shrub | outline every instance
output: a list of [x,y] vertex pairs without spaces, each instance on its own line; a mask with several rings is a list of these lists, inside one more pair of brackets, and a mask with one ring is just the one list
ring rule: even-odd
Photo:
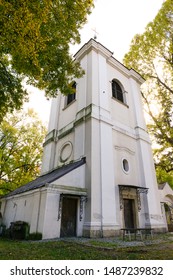
[[42,238],[42,233],[38,232],[34,232],[36,233],[30,233],[28,237],[28,240],[41,240]]
[[29,229],[30,227],[28,223],[23,221],[15,221],[17,222],[12,222],[9,229],[9,233],[11,238],[16,239],[27,239],[29,235]]

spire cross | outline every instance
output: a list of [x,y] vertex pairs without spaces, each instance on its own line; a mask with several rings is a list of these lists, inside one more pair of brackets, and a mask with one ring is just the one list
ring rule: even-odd
[[97,38],[98,33],[99,34],[96,30],[96,28],[91,29],[94,31],[94,38],[96,41]]

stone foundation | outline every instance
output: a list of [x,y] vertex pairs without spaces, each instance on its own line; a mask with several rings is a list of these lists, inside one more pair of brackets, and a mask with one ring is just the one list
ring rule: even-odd
[[104,238],[104,237],[106,238],[120,236],[121,232],[120,230],[96,230],[88,229],[84,229],[83,232],[83,237],[92,238]]
[[164,227],[162,228],[153,228],[154,233],[165,233],[169,231]]
[[[122,233],[120,229],[118,230],[96,230],[88,229],[84,229],[83,232],[83,237],[90,238],[106,238],[117,237],[122,235]],[[164,233],[169,232],[165,229],[167,228],[162,227],[164,228],[153,228],[154,233],[158,234],[160,233]]]

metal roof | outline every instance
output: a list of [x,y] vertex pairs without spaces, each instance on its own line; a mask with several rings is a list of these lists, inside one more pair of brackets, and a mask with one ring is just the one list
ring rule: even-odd
[[40,176],[34,180],[24,185],[5,195],[5,197],[7,197],[30,191],[35,189],[40,188],[44,186],[48,183],[51,183],[56,180],[77,168],[86,163],[86,158],[84,157],[79,160],[68,164],[58,168],[48,173],[41,176]]

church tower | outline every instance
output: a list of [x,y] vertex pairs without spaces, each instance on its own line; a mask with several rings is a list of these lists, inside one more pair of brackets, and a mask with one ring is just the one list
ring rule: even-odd
[[163,231],[165,227],[162,216],[155,173],[150,140],[146,128],[142,106],[140,87],[144,81],[142,77],[132,69],[128,69],[114,58],[112,52],[96,41],[91,39],[75,54],[75,59],[79,61],[85,72],[83,77],[74,81],[73,86],[75,90],[74,94],[67,96],[60,94],[52,102],[48,133],[45,140],[42,173],[45,174],[57,168],[85,159],[85,163],[80,168],[65,175],[56,183],[56,190],[60,193],[59,206],[60,216],[59,227],[71,220],[69,212],[78,213],[74,220],[75,225],[74,234],[78,236],[114,236],[119,233],[122,227],[151,227],[158,231]]

